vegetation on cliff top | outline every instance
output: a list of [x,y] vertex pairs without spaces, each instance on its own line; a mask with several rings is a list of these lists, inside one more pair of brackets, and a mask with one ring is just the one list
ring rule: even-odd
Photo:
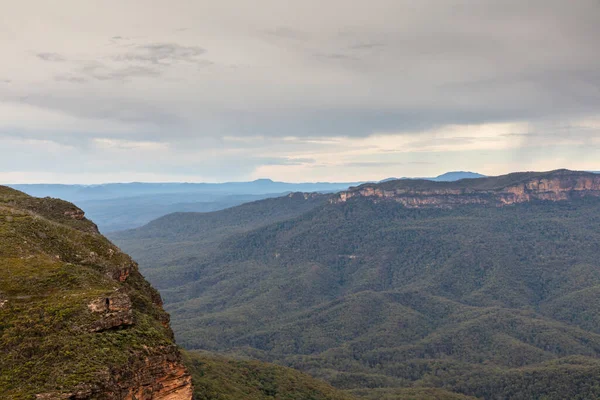
[[[114,382],[115,377],[127,375],[135,360],[158,353],[177,354],[170,329],[166,324],[168,317],[160,305],[160,296],[141,276],[132,260],[97,232],[94,224],[84,218],[80,210],[71,204],[60,200],[33,198],[12,189],[0,187],[0,390],[3,398],[18,399],[32,399],[38,393],[82,393],[91,397],[109,388],[118,392],[120,383],[126,386],[126,382]],[[109,315],[90,311],[88,305],[99,298],[110,298],[117,293],[130,299],[131,310],[121,310],[113,321]]]
[[560,177],[569,178],[583,177],[592,179],[598,178],[598,174],[590,172],[578,171],[574,171],[563,169],[554,171],[540,172],[518,172],[497,176],[474,178],[469,178],[452,181],[434,181],[422,179],[406,179],[383,182],[377,184],[367,183],[350,189],[350,191],[367,187],[377,188],[385,190],[407,189],[414,190],[469,189],[479,191],[493,191],[520,184],[535,179],[547,179]]

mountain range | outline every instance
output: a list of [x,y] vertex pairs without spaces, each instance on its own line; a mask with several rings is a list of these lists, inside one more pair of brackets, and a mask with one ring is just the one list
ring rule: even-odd
[[[326,182],[308,183],[296,183],[276,182],[269,179],[261,179],[250,182],[205,183],[116,183],[91,185],[29,184],[9,185],[32,196],[58,198],[77,203],[98,226],[101,232],[111,232],[139,227],[161,216],[175,212],[207,212],[220,210],[255,200],[280,196],[293,192],[310,192],[333,193],[365,182],[330,183]],[[466,177],[474,177],[478,174],[459,172],[449,172],[431,180],[454,180]]]
[[486,176],[478,173],[463,171],[453,171],[451,172],[447,172],[438,176],[434,177],[414,178],[410,178],[406,177],[402,178],[388,178],[380,181],[377,183],[382,183],[396,180],[400,179],[404,180],[409,179],[417,180],[420,179],[434,181],[455,181],[464,179],[482,178]]
[[259,201],[211,213],[179,213],[168,215],[140,228],[112,234],[111,238],[140,262],[143,273],[162,292],[178,342],[186,348],[215,351],[288,365],[323,379],[353,395],[369,398],[404,398],[410,390],[442,390],[442,397],[463,396],[491,399],[587,399],[600,397],[600,272],[600,176],[583,172],[560,170],[541,173],[530,172],[446,182],[423,180],[400,180],[363,184],[335,194],[299,194]]
[[[141,264],[107,240],[79,207],[62,200],[34,197],[0,185],[0,393],[9,399],[28,400],[103,399],[107,400],[278,399],[302,400],[401,399],[588,399],[600,397],[600,264],[600,175],[558,169],[452,181],[400,180],[359,184],[335,193],[291,193],[209,213],[177,212],[162,217],[142,227],[109,235]],[[161,291],[160,296],[142,273]]]

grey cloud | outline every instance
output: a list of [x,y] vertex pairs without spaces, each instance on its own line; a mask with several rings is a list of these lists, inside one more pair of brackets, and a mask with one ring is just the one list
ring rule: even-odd
[[133,50],[126,53],[117,55],[112,58],[116,61],[138,62],[145,63],[168,65],[177,62],[197,63],[204,64],[209,61],[199,58],[206,53],[206,50],[197,46],[184,46],[174,43],[154,43],[136,46]]
[[270,158],[258,158],[254,159],[260,164],[265,165],[281,165],[290,166],[294,165],[315,164],[316,160],[312,158],[300,158],[278,157],[272,157]]
[[386,44],[381,42],[366,42],[364,43],[357,43],[349,46],[348,48],[351,50],[371,50],[377,48],[381,48],[386,46]]
[[87,82],[87,79],[84,78],[80,76],[76,76],[71,74],[59,74],[54,77],[54,80],[58,82],[66,82],[71,83],[82,84]]
[[287,27],[281,27],[281,26],[273,29],[264,31],[264,33],[268,36],[281,39],[289,39],[297,41],[303,41],[308,39],[309,35],[305,32]]
[[339,53],[316,53],[313,55],[317,58],[323,59],[338,60],[354,60],[359,59],[354,55]]
[[54,77],[55,80],[60,82],[79,83],[77,84],[85,83],[91,80],[106,81],[124,81],[135,78],[154,77],[160,76],[162,72],[155,68],[140,66],[112,67],[97,61],[92,62],[86,62],[76,68],[73,73],[59,74]]
[[[312,19],[299,19],[296,25],[281,25],[258,36],[285,39],[278,47],[285,50],[258,61],[267,74],[257,75],[258,67],[225,68],[215,64],[215,74],[209,77],[182,76],[185,86],[172,89],[174,98],[182,93],[190,99],[185,109],[166,109],[166,113],[187,113],[191,129],[173,134],[187,136],[191,130],[205,135],[328,136],[363,136],[375,133],[415,131],[451,124],[470,124],[551,118],[571,118],[596,113],[600,106],[600,54],[595,50],[600,32],[596,17],[600,17],[600,7],[593,7],[594,2],[583,0],[577,8],[558,1],[525,3],[509,0],[499,7],[493,1],[462,2],[455,7],[426,1],[410,7],[407,2],[381,1],[379,11],[363,17],[370,25],[346,24],[341,16],[326,27],[312,26]],[[138,77],[157,77],[178,63],[207,64],[205,48],[166,42],[135,45],[109,57],[128,66],[88,66],[67,78],[61,75],[58,79],[80,82],[84,79],[100,81],[132,80]],[[279,58],[288,53],[293,54],[294,69],[287,72],[288,65],[280,66]],[[321,8],[324,15],[336,16],[340,12],[333,5]],[[241,97],[250,99],[241,107],[229,104]],[[161,99],[146,99],[162,108]],[[376,57],[368,50],[383,47]],[[295,63],[304,56],[308,64]]]
[[590,146],[593,142],[600,143],[600,130],[598,126],[582,126],[560,123],[547,123],[533,123],[530,132],[517,132],[504,135],[506,137],[522,139],[522,145],[527,148],[534,146],[556,145],[558,143],[570,143],[574,145],[586,146]]
[[[163,128],[169,127],[177,130],[181,124],[180,118],[170,111],[151,102],[140,100],[117,97],[103,97],[95,94],[95,90],[89,89],[87,98],[72,95],[48,94],[31,94],[27,96],[13,96],[5,100],[60,112],[79,119],[92,119],[134,124],[143,124]],[[86,128],[76,135],[69,133],[56,133],[66,141],[70,138],[75,140],[85,136],[84,133],[91,135],[95,133],[92,128]],[[151,135],[157,135],[156,131],[147,128],[133,133],[131,137],[154,139]]]
[[[323,2],[312,0],[288,4],[267,0],[268,7],[256,11],[239,1],[223,0],[210,16],[211,23],[196,25],[183,35],[173,33],[180,27],[193,26],[188,16],[202,9],[204,4],[174,0],[173,14],[161,21],[145,9],[122,7],[124,18],[156,21],[156,28],[135,24],[126,29],[107,24],[98,44],[94,35],[79,31],[83,40],[61,43],[62,32],[49,32],[45,48],[65,48],[66,61],[48,67],[49,82],[44,82],[37,71],[10,76],[15,84],[3,86],[2,96],[75,117],[148,124],[158,129],[133,128],[130,137],[150,140],[168,136],[173,148],[185,148],[192,140],[196,149],[225,135],[237,137],[266,137],[257,144],[224,143],[222,148],[252,147],[260,155],[262,148],[290,135],[300,138],[363,137],[374,134],[418,132],[453,124],[484,124],[498,122],[523,122],[532,127],[532,132],[514,132],[516,140],[530,143],[574,133],[563,127],[570,121],[600,116],[600,54],[597,50],[600,33],[600,8],[597,0],[537,0],[527,1],[459,0],[454,2],[395,0],[357,0],[351,8],[342,0]],[[310,155],[311,145],[300,142],[283,146],[271,163],[295,162],[285,157],[290,148]],[[114,8],[102,14],[99,6],[98,16],[80,16],[94,22],[114,13]],[[578,129],[579,137],[598,135],[596,128]],[[65,82],[87,84],[80,92]],[[90,135],[91,128],[82,123],[81,132]],[[173,43],[176,36],[186,37],[187,42]],[[19,59],[7,71],[19,71]],[[454,143],[472,139],[456,137]],[[88,58],[76,62],[73,55]],[[212,61],[213,67],[200,70]]]
[[[432,110],[426,107],[410,109],[402,109],[384,108],[375,110],[349,107],[341,107],[328,109],[308,108],[295,110],[295,113],[253,113],[240,111],[221,114],[214,116],[219,119],[225,132],[232,135],[249,136],[261,135],[273,137],[284,136],[309,137],[327,137],[336,136],[363,137],[375,133],[395,133],[424,131],[442,126],[446,124],[477,124],[489,122],[503,122],[512,121],[516,115],[520,115],[518,110],[497,109],[490,107],[469,108],[458,105],[450,105],[443,109]],[[527,111],[521,111],[523,115],[527,115]]]
[[131,38],[118,35],[114,36],[113,36],[109,39],[109,43],[116,46],[130,46]]
[[413,162],[391,161],[388,162],[384,161],[366,161],[364,162],[352,162],[343,164],[344,167],[353,168],[378,168],[392,166],[422,165],[436,165],[432,162],[419,161]]
[[125,80],[130,78],[149,77],[155,77],[161,75],[161,73],[158,69],[141,66],[129,66],[121,68],[112,68],[98,62],[88,63],[79,70],[81,74],[93,79],[100,80]]
[[35,55],[40,59],[44,61],[53,62],[62,62],[66,61],[66,58],[58,53],[45,52],[43,53],[39,53]]
[[[58,82],[84,83],[91,80],[104,81],[124,81],[136,78],[148,78],[160,76],[172,64],[176,62],[185,62],[203,66],[212,65],[211,61],[199,58],[199,56],[204,54],[205,50],[199,47],[187,47],[172,43],[156,44],[139,45],[126,53],[115,55],[111,57],[113,61],[117,61],[118,65],[114,63],[109,64],[97,60],[76,62],[74,70],[69,73],[60,73],[53,78]],[[115,36],[110,40],[119,41],[128,39],[120,36]],[[130,65],[121,66],[126,63]]]

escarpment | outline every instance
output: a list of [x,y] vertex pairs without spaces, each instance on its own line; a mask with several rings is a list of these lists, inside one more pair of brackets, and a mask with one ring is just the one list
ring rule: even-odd
[[496,206],[501,206],[538,200],[543,201],[561,201],[589,196],[600,197],[600,175],[591,173],[563,170],[544,173],[518,173],[496,177],[469,179],[453,182],[435,182],[419,180],[399,180],[376,184],[365,184],[340,193],[331,199],[331,203],[343,203],[352,198],[368,198],[374,201],[382,201],[386,200],[398,202],[409,208],[431,207],[436,208],[452,208],[460,205],[471,204],[486,204]]
[[4,398],[49,400],[64,399],[141,400],[192,400],[192,380],[183,364],[170,327],[168,314],[163,310],[160,295],[141,275],[135,262],[100,234],[94,224],[85,218],[83,211],[69,203],[54,199],[37,199],[0,185],[0,392]]

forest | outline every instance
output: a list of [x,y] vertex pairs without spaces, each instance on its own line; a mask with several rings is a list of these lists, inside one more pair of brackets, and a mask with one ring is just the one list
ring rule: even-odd
[[[600,250],[600,200],[592,197],[558,202],[536,201],[503,207],[469,205],[448,209],[408,209],[394,202],[376,202],[359,197],[340,204],[291,197],[256,202],[216,213],[169,215],[135,231],[122,232],[113,239],[135,257],[152,256],[152,264],[141,263],[148,278],[162,291],[178,342],[186,348],[209,350],[291,366],[328,381],[336,387],[362,395],[365,389],[393,398],[399,390],[435,388],[463,395],[487,398],[549,398],[593,398],[600,395],[600,302],[600,272],[597,255]],[[279,210],[277,217],[264,219],[257,210]],[[195,221],[188,227],[170,222],[174,219]],[[151,252],[159,241],[164,247]]]

